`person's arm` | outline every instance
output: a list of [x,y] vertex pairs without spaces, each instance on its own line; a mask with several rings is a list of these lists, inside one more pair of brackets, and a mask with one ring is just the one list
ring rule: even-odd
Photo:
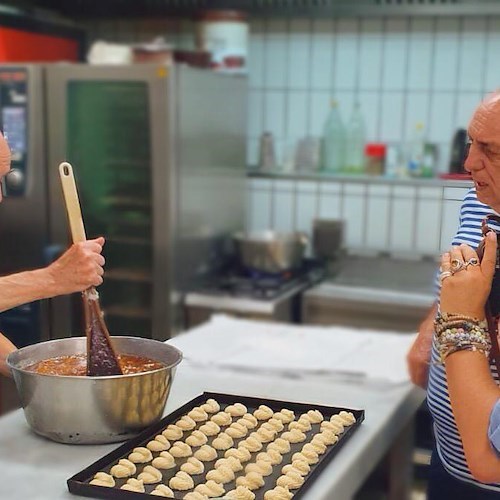
[[437,303],[434,304],[420,325],[418,334],[407,355],[407,360],[408,368],[411,380],[414,384],[426,389],[427,385],[430,356],[432,345],[432,341],[434,330],[434,322],[437,312]]
[[[465,350],[459,350],[448,355],[445,359],[445,364],[450,402],[462,442],[467,463],[472,475],[479,481],[486,483],[500,482],[500,459],[488,436],[489,424],[493,408],[500,397],[500,390],[492,377],[487,357],[481,352]],[[483,319],[485,307],[495,269],[497,241],[495,232],[491,232],[487,235],[483,259],[480,266],[471,266],[444,279],[442,283],[441,300],[441,312]],[[477,259],[477,254],[469,247],[462,245],[452,255],[444,253],[442,261],[442,270],[449,271],[451,258],[455,258],[466,262],[472,257]]]
[[0,312],[33,301],[81,291],[91,286],[96,286],[102,283],[104,258],[101,254],[104,238],[98,238],[73,245],[58,259],[46,268],[22,272],[0,278]]
[[10,376],[11,374],[6,362],[7,355],[16,350],[16,347],[11,341],[1,334],[0,335],[0,374],[7,375],[5,376]]

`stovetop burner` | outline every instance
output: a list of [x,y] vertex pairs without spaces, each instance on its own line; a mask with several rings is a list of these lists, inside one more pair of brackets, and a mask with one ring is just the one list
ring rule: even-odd
[[218,276],[213,277],[203,284],[199,292],[212,295],[267,300],[277,298],[298,286],[316,283],[325,277],[326,267],[321,261],[313,259],[306,259],[300,269],[276,274],[263,273],[255,270],[235,267]]

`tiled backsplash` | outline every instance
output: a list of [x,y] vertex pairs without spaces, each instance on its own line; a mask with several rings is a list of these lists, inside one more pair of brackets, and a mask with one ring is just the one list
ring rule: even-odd
[[302,231],[311,236],[314,219],[340,219],[345,221],[345,245],[351,254],[372,254],[383,253],[416,260],[425,257],[435,258],[444,250],[448,248],[458,227],[459,207],[468,187],[456,187],[438,183],[420,184],[384,182],[373,183],[369,179],[325,181],[321,182],[302,180],[257,178],[247,180],[247,229],[255,231],[269,229],[280,231]]
[[[367,128],[367,140],[403,144],[408,141],[417,121],[425,124],[428,141],[439,144],[439,172],[447,171],[451,138],[456,128],[466,126],[474,108],[485,93],[500,87],[500,65],[497,60],[500,49],[500,17],[430,17],[366,18],[360,17],[333,19],[252,19],[250,23],[249,69],[250,91],[249,98],[248,165],[257,165],[259,137],[266,129],[275,135],[278,160],[299,139],[307,135],[320,136],[332,96],[338,100],[344,122],[348,121],[355,101],[360,101]],[[144,41],[160,35],[176,45],[188,48],[195,46],[195,24],[188,20],[162,19],[139,19],[92,22],[89,39],[103,38],[110,41]]]
[[[451,139],[457,127],[466,127],[473,110],[484,94],[500,86],[500,16],[492,17],[428,17],[309,19],[254,19],[250,21],[249,72],[250,85],[247,159],[249,165],[257,165],[259,137],[266,129],[274,134],[278,158],[299,139],[309,135],[320,137],[332,97],[337,98],[344,122],[348,121],[355,100],[360,102],[367,126],[367,140],[398,144],[408,141],[417,122],[424,122],[429,142],[437,143],[440,155],[438,171],[447,172]],[[350,249],[359,249],[434,256],[448,246],[458,222],[458,210],[464,189],[355,182],[324,183],[288,180],[249,179],[247,228],[303,229],[310,233],[314,217],[343,218],[347,221],[347,243]],[[195,25],[191,20],[147,19],[132,21],[100,21],[89,26],[90,39],[105,39],[111,41],[147,41],[161,34],[172,44],[186,48],[194,47]]]

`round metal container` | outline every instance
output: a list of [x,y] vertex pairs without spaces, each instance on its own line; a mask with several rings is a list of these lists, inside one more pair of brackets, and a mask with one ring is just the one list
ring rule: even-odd
[[268,230],[264,231],[247,233],[238,233],[234,235],[234,238],[241,263],[245,267],[255,270],[268,273],[279,273],[300,267],[308,240],[306,234],[298,232],[280,233]]
[[8,356],[7,363],[12,372],[28,424],[37,433],[57,442],[83,444],[109,443],[127,440],[162,417],[176,367],[182,358],[182,353],[173,346],[154,340],[132,337],[111,337],[117,353],[148,357],[163,363],[165,367],[157,370],[135,374],[99,377],[44,375],[23,369],[37,362],[53,357],[86,353],[86,337],[74,337],[35,344],[17,350]]

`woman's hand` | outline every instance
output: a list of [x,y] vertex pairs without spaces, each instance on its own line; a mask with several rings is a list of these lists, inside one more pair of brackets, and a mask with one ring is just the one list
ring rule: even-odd
[[[450,252],[444,253],[441,259],[442,283],[440,302],[440,309],[442,313],[451,313],[474,317],[480,319],[485,318],[485,306],[490,290],[495,270],[497,243],[496,233],[490,230],[485,237],[485,244],[483,258],[480,264],[476,251],[464,244],[452,248]],[[459,269],[455,269],[459,264],[463,266]]]
[[99,286],[103,281],[102,277],[104,273],[103,267],[105,260],[101,253],[104,242],[104,238],[100,237],[93,240],[89,240],[72,245],[64,254],[47,268],[51,281],[54,283],[55,295],[59,295],[82,291],[92,286]]

